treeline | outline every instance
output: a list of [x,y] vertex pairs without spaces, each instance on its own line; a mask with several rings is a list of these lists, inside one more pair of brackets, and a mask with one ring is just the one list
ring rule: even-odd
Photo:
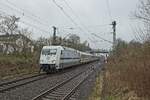
[[[31,73],[38,72],[39,68],[39,58],[42,47],[48,45],[52,45],[53,38],[51,37],[45,38],[47,37],[39,37],[38,39],[34,40],[31,38],[33,34],[34,33],[27,28],[21,28],[19,22],[21,22],[20,18],[15,16],[11,16],[5,15],[0,14],[0,78],[4,78],[8,76],[13,76],[21,74],[27,74]],[[56,37],[55,45],[60,45],[69,47],[82,51],[87,51],[91,50],[91,49],[88,42],[87,41],[81,42],[81,41],[80,37],[75,34],[70,34],[66,36],[68,37],[63,38],[59,36]]]
[[[35,47],[35,50],[39,51],[40,50],[42,46],[49,45],[51,45],[53,41],[53,38],[51,37],[45,38],[47,37],[40,37],[36,40],[34,40],[31,38],[33,34],[29,29],[25,28],[19,28],[21,27],[17,24],[20,22],[20,18],[15,16],[1,15],[0,16],[0,35],[1,33],[0,37],[3,33],[3,35],[8,35],[19,34],[23,35],[32,41],[32,43]],[[69,47],[83,51],[88,51],[92,49],[89,47],[89,43],[87,41],[81,42],[80,37],[78,35],[74,34],[68,34],[68,36],[64,38],[63,38],[59,36],[56,37],[55,45],[60,45]],[[29,45],[27,44],[27,43],[23,45],[25,46]],[[25,49],[24,52],[26,52]],[[0,41],[2,40],[1,38]]]
[[[87,41],[81,42],[81,40],[79,36],[75,34],[70,34],[67,38],[63,38],[58,36],[56,38],[55,45],[59,45],[68,47],[76,49],[82,51],[90,51],[91,49],[88,42]],[[34,42],[37,50],[41,50],[42,47],[48,45],[52,45],[53,37],[47,38],[41,37],[36,40]]]

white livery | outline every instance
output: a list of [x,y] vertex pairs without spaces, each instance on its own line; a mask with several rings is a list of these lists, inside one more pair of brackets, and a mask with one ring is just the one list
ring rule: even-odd
[[62,46],[44,46],[41,51],[40,60],[41,69],[46,72],[50,72],[62,69],[76,65],[77,65],[81,64],[86,63],[100,59],[96,56],[92,56],[94,55],[88,53],[82,52],[79,51],[74,49]]

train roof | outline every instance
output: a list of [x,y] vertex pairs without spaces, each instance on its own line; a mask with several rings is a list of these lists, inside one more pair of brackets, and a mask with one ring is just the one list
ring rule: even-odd
[[43,49],[55,49],[68,50],[75,50],[78,51],[75,49],[63,46],[56,46],[50,45],[52,46],[43,46]]
[[43,46],[43,49],[55,49],[68,50],[77,51],[77,52],[81,54],[79,55],[85,55],[94,56],[94,55],[89,53],[80,51],[75,49],[63,46],[56,46],[50,45],[52,46]]
[[43,46],[43,49],[53,49],[62,48],[63,50],[63,47],[61,46],[55,46],[51,45],[53,46]]
[[88,55],[92,56],[92,54],[84,52],[79,51],[81,55]]

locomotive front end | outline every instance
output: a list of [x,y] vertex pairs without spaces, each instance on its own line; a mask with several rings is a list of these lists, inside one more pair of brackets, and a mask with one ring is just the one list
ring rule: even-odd
[[41,50],[40,63],[40,69],[41,69],[45,72],[51,72],[56,70],[57,56],[57,49],[53,48],[43,47],[42,52]]

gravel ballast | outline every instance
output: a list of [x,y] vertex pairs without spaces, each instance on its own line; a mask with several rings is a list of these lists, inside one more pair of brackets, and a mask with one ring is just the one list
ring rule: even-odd
[[[26,85],[13,89],[9,91],[7,91],[4,93],[0,93],[0,100],[30,100],[34,97],[48,89],[60,82],[62,82],[62,81],[67,79],[80,72],[87,68],[88,68],[92,65],[90,64],[86,64],[88,65],[82,65],[79,67],[71,69],[67,69],[68,71],[61,73],[57,73],[54,75],[52,74],[48,75],[50,76],[41,80],[36,81]],[[93,66],[93,63],[92,64]]]

